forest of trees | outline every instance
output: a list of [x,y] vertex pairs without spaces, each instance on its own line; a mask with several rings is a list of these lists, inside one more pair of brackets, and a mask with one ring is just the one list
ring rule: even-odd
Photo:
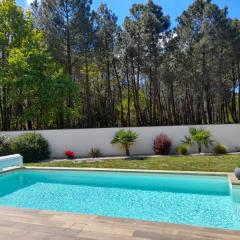
[[175,27],[170,26],[173,20],[163,12],[162,8],[151,0],[144,4],[134,4],[130,10],[126,9],[126,16],[123,26],[119,26],[117,16],[103,3],[94,12],[91,7],[91,0],[35,0],[29,10],[24,10],[13,0],[0,0],[0,130],[20,130],[43,129],[139,126],[197,124],[230,123],[240,123],[240,20],[229,18],[227,8],[221,9],[210,0],[196,0],[179,16]]

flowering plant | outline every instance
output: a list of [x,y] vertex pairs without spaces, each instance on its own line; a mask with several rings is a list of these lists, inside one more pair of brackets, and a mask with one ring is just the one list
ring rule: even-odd
[[70,150],[66,150],[68,151],[65,151],[65,154],[68,159],[74,159],[76,156],[74,152]]

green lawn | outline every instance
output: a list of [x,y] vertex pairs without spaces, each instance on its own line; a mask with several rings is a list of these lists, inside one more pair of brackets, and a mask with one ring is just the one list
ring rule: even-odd
[[228,172],[233,172],[236,166],[240,166],[240,155],[223,155],[219,156],[171,156],[150,158],[145,158],[144,160],[132,159],[125,160],[125,159],[106,160],[101,162],[97,161],[93,162],[80,162],[78,163],[70,161],[58,162],[52,162],[48,163],[44,162],[40,163],[29,163],[24,165],[27,166],[53,167],[65,167],[88,168],[107,168],[130,169],[138,169],[161,170],[191,171]]

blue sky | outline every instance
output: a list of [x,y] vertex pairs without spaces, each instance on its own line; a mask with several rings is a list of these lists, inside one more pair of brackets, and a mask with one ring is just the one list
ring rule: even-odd
[[[129,10],[133,3],[144,3],[148,1],[146,0],[93,0],[93,9],[96,9],[101,2],[103,2],[107,4],[118,17],[120,25],[122,23],[123,23],[125,16],[129,14]],[[166,15],[170,15],[172,24],[175,25],[174,20],[180,15],[183,10],[188,8],[188,6],[194,1],[192,0],[155,0],[155,2],[163,7],[164,12]],[[226,5],[229,9],[229,16],[233,18],[240,18],[240,0],[213,0],[213,2],[217,4],[222,8]],[[17,0],[17,3],[24,7],[25,8],[27,8],[28,4],[33,0]]]

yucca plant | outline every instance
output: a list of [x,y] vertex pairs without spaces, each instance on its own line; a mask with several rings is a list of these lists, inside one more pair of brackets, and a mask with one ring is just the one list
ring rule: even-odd
[[102,155],[100,150],[97,148],[91,148],[89,153],[89,157],[90,156],[93,158],[98,158],[102,156],[100,155]]
[[203,128],[198,129],[196,128],[189,128],[189,136],[185,136],[185,138],[182,142],[185,144],[190,145],[196,145],[198,149],[198,152],[201,153],[202,151],[202,147],[204,146],[207,148],[214,143],[214,139],[213,141],[212,137],[211,133]]
[[125,151],[126,156],[130,156],[130,146],[134,144],[138,137],[137,133],[133,132],[130,130],[127,131],[123,129],[121,130],[120,130],[116,133],[111,142],[111,144],[120,144],[121,146]]

